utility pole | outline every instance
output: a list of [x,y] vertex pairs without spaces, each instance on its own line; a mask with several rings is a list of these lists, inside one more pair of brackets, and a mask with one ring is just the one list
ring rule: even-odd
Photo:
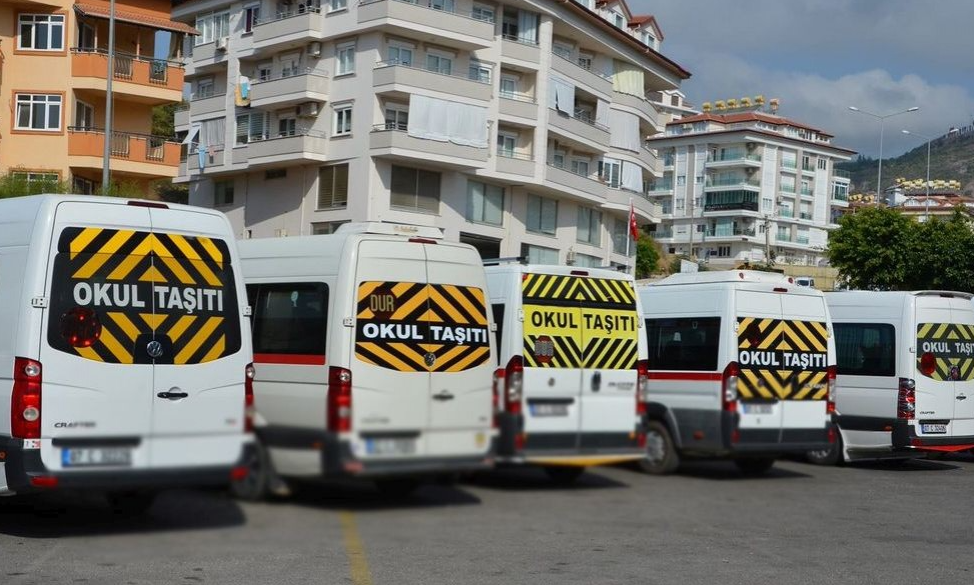
[[108,53],[108,67],[106,89],[106,102],[103,157],[102,190],[102,195],[109,195],[111,187],[110,182],[110,169],[111,145],[113,130],[113,87],[115,47],[115,0],[110,0],[110,7]]
[[767,266],[771,266],[771,255],[770,232],[770,226],[771,222],[770,217],[767,213],[764,217],[765,241],[765,263]]

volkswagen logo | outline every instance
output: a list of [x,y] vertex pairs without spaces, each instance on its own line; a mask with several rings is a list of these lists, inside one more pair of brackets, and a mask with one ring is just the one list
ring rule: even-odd
[[429,352],[425,354],[424,360],[427,367],[431,367],[436,363],[436,358],[435,353]]
[[146,350],[149,356],[153,358],[160,358],[163,354],[163,348],[162,344],[158,341],[155,340],[148,343],[146,347]]

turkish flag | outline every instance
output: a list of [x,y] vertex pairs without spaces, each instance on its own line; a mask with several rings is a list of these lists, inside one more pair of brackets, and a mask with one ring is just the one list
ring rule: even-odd
[[629,230],[631,237],[634,241],[638,241],[639,237],[639,228],[637,224],[636,216],[633,205],[632,201],[630,201],[629,226]]

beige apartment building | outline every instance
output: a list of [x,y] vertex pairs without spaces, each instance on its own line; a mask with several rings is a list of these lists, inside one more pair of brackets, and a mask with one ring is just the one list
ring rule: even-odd
[[[30,181],[67,181],[78,194],[100,191],[105,140],[105,119],[108,71],[109,2],[104,0],[0,0],[0,175],[18,174]],[[165,0],[116,0],[116,53],[113,79],[114,113],[113,132],[110,142],[112,182],[134,183],[148,194],[149,182],[177,176],[179,157],[179,142],[151,135],[152,107],[181,101],[185,73],[179,58],[183,35],[196,32],[191,27],[170,20],[170,3]]]
[[646,187],[662,173],[656,152],[646,146],[646,138],[664,130],[653,100],[678,87],[690,74],[660,53],[661,34],[654,19],[634,17],[623,2],[513,0],[503,3],[467,0],[221,0],[190,0],[174,3],[173,18],[201,31],[187,42],[186,76],[191,92],[190,107],[175,119],[186,149],[177,181],[189,184],[191,204],[213,206],[227,213],[240,237],[264,237],[332,232],[343,221],[378,220],[440,226],[449,238],[474,244],[485,258],[527,256],[531,261],[592,266],[625,265],[627,215],[631,199],[640,225],[658,221],[661,207],[646,196]]

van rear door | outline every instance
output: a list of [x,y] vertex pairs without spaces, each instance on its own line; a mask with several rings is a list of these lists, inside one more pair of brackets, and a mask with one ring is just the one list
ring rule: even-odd
[[427,271],[429,286],[429,344],[425,347],[435,358],[430,366],[430,418],[427,445],[430,456],[480,455],[488,451],[492,420],[492,373],[495,360],[491,354],[486,295],[486,282],[481,259],[473,249],[445,244],[424,244],[427,260]]
[[750,290],[737,290],[736,295],[737,316],[736,335],[740,373],[738,380],[738,392],[740,403],[740,428],[742,432],[742,440],[775,443],[779,441],[783,415],[783,400],[786,394],[784,379],[790,372],[785,371],[780,352],[781,294],[772,291]]
[[[915,391],[916,395],[915,416],[917,420],[917,435],[935,438],[940,437],[969,435],[973,434],[960,431],[971,422],[954,422],[957,415],[965,416],[969,407],[961,405],[958,412],[958,403],[974,400],[969,387],[969,378],[974,378],[974,364],[966,350],[967,337],[971,336],[971,330],[963,325],[972,321],[969,308],[960,307],[961,298],[954,307],[953,298],[936,295],[917,295],[915,304],[917,332]],[[932,371],[924,372],[924,362],[932,364]],[[962,395],[966,397],[962,400],[957,399]]]
[[[798,292],[781,295],[782,310],[785,319],[781,327],[782,347],[789,357],[782,356],[788,369],[792,372],[790,380],[790,394],[783,404],[782,418],[783,442],[814,442],[823,440],[821,431],[827,423],[828,379],[829,355],[828,350],[828,316],[824,297],[817,294],[805,294],[800,288]],[[813,431],[812,435],[800,433],[802,429]]]

